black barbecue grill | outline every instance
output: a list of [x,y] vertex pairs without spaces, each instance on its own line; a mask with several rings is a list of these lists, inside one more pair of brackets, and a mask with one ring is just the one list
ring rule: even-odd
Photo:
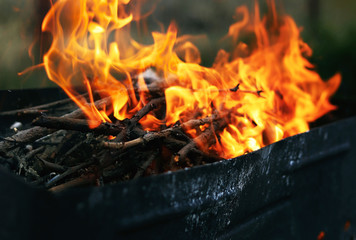
[[[243,156],[206,165],[106,186],[69,189],[55,194],[33,187],[5,169],[0,169],[0,239],[175,239],[319,239],[356,239],[356,191],[354,187],[356,180],[356,117],[349,117],[283,140]],[[41,96],[48,95],[54,99],[46,99],[47,102],[64,96],[60,89],[43,89],[2,92],[2,99],[8,103],[2,110],[22,107],[30,102],[25,98],[31,99],[33,104],[41,103]],[[2,119],[2,131],[9,126],[11,119]]]

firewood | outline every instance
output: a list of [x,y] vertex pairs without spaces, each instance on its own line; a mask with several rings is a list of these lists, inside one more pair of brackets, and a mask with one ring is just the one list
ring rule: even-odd
[[18,118],[33,117],[37,117],[41,115],[42,114],[48,110],[34,109],[22,109],[24,110],[19,110],[3,112],[0,112],[0,117],[14,117]]
[[159,98],[153,99],[141,109],[130,119],[130,122],[133,126],[133,124],[137,124],[143,117],[153,110],[159,107],[160,105],[165,103],[165,97],[161,97]]
[[83,147],[84,142],[80,141],[82,142],[79,142],[72,147],[66,152],[65,152],[63,156],[57,158],[56,161],[58,164],[62,164],[66,159],[69,156],[74,152],[78,150],[82,145]]
[[154,159],[157,158],[157,152],[149,156],[149,158],[145,161],[144,161],[142,165],[138,167],[138,169],[134,177],[132,178],[135,179],[141,177],[146,170],[151,164]]
[[[36,116],[34,115],[40,116],[42,113],[55,108],[56,109],[61,106],[71,104],[73,104],[73,100],[69,98],[64,98],[66,99],[63,99],[44,104],[19,109],[1,112],[0,113],[0,117],[7,117],[26,116],[28,115],[32,116]],[[83,98],[87,98],[89,94],[85,93],[83,94],[78,95]],[[98,94],[103,91],[97,91]]]
[[[198,110],[187,117],[188,121],[176,123],[172,126],[161,125],[160,131],[146,132],[139,123],[141,119],[149,113],[153,113],[159,119],[164,113],[165,101],[164,88],[151,88],[144,97],[159,97],[151,100],[129,119],[112,124],[82,119],[86,116],[80,109],[60,117],[42,115],[32,123],[38,126],[22,131],[0,142],[0,153],[5,154],[9,150],[23,166],[19,169],[18,174],[25,177],[35,184],[40,184],[52,191],[59,191],[72,187],[88,184],[95,184],[96,179],[102,179],[102,183],[122,181],[139,177],[149,174],[156,174],[168,171],[173,171],[189,166],[197,165],[220,160],[209,147],[217,141],[216,133],[223,130],[226,125],[227,114],[219,115],[212,105],[213,112],[210,116],[202,117],[202,111]],[[221,92],[231,92],[252,93],[260,96],[261,91],[247,91],[239,89],[239,84],[235,88],[215,90]],[[26,144],[30,144],[37,150],[29,156],[32,161],[24,161],[30,153],[22,147]],[[107,98],[94,103],[99,110],[104,104],[110,107],[111,99]],[[193,139],[189,132],[196,129],[196,137]],[[114,140],[108,141],[107,135],[117,136]],[[39,151],[36,144],[46,143]],[[135,89],[131,94],[138,94],[140,90]],[[194,89],[191,91],[206,91],[203,89]],[[98,127],[91,129],[92,124],[98,125]]]
[[[72,131],[60,130],[50,135],[52,137],[50,138],[58,139],[59,143],[56,146],[54,150],[49,151],[46,155],[42,155],[42,158],[59,164],[63,163],[61,161],[72,148],[79,144],[82,144],[85,138],[80,132]],[[53,139],[49,139],[46,141],[53,141]]]
[[31,107],[14,110],[8,111],[0,112],[0,117],[10,116],[33,115],[41,114],[41,113],[46,111],[46,109],[54,108],[63,105],[68,104],[74,102],[69,98],[64,99],[60,100],[45,104],[35,106]]
[[186,122],[180,124],[180,126],[183,130],[187,130],[199,127],[200,126],[207,124],[210,124],[215,121],[225,116],[226,115],[220,115],[215,113],[215,114],[212,115],[201,119],[193,119]]
[[[165,86],[157,87],[158,86],[151,87],[153,86],[147,86],[147,91],[143,91],[138,88],[133,88],[121,89],[123,90],[132,91],[136,93],[149,93],[149,95],[154,96],[158,96],[163,97],[164,95],[165,90],[169,88]],[[263,90],[254,90],[256,91],[250,90],[244,90],[240,89],[240,83],[235,86],[235,87],[228,89],[211,89],[208,91],[214,92],[235,92],[240,93],[255,94],[261,97],[261,93],[263,93]],[[193,92],[207,91],[206,89],[189,89]],[[179,85],[178,81],[177,84],[178,85]]]
[[4,138],[0,143],[0,155],[6,156],[6,153],[15,147],[21,146],[21,145],[30,143],[38,139],[39,138],[49,134],[53,132],[55,130],[39,127],[34,127],[32,128],[20,131],[14,135],[10,137]]
[[[50,129],[37,126],[32,128],[20,131],[14,135],[10,137],[8,137],[4,139],[0,142],[0,155],[6,156],[6,153],[13,148],[18,146],[21,145],[30,143],[44,136],[52,133],[56,131],[55,129]],[[61,117],[68,118],[79,118],[84,117],[84,112],[80,109],[78,109],[70,113],[64,115]],[[99,109],[103,107],[105,105],[107,106],[111,104],[111,100],[109,97],[97,101],[95,102],[95,106]]]
[[213,123],[213,125],[208,128],[201,134],[195,138],[194,137],[193,141],[188,144],[181,149],[174,157],[174,161],[178,162],[183,162],[185,161],[188,154],[195,149],[201,147],[206,148],[202,150],[207,150],[207,147],[210,146],[215,143],[215,134],[218,130],[223,129],[226,125],[227,124],[225,120],[226,119],[219,119]]
[[[162,104],[164,104],[165,100],[164,96],[159,98],[153,99],[136,113],[132,118],[127,121],[126,128],[123,129],[116,137],[116,141],[118,142],[124,140],[128,132],[129,132],[136,127],[139,121],[146,115],[150,112],[155,109]],[[125,123],[125,121],[122,122]]]
[[[67,167],[54,163],[47,161],[43,159],[38,155],[37,155],[32,165],[32,168],[41,176],[52,173],[52,174],[57,173],[62,173],[67,170]],[[41,177],[37,179],[38,181]]]
[[134,147],[139,145],[146,144],[147,144],[158,139],[166,138],[171,135],[175,134],[177,130],[182,129],[184,130],[194,128],[205,124],[210,123],[214,120],[219,119],[218,115],[213,115],[203,119],[193,120],[191,120],[181,124],[178,124],[170,128],[165,129],[159,132],[149,132],[144,135],[143,136],[130,141],[124,142],[106,142],[106,141],[99,143],[99,147],[110,148],[108,149],[118,150],[122,150]]
[[[98,148],[107,148],[112,150],[121,151],[127,151],[131,148],[136,147],[144,147],[150,144],[150,146],[156,146],[152,143],[162,139],[162,143],[175,151],[182,149],[186,146],[191,146],[185,151],[189,152],[193,152],[201,156],[206,162],[210,162],[222,159],[214,156],[208,156],[198,149],[193,141],[194,145],[192,145],[190,138],[181,131],[193,128],[199,128],[199,126],[212,123],[215,124],[215,129],[219,128],[219,129],[223,128],[223,127],[226,122],[219,115],[215,114],[214,115],[201,119],[195,120],[191,120],[181,124],[177,124],[170,128],[165,129],[159,132],[149,132],[138,138],[134,139],[130,141],[122,142],[106,142],[106,141],[98,143]],[[212,133],[207,134],[207,130],[199,137],[201,138],[204,136],[212,138]],[[111,165],[113,161],[112,159],[106,162],[106,166]],[[182,138],[184,135],[184,140],[177,139],[177,137]],[[216,123],[218,120],[219,124]],[[208,141],[205,142],[208,144]]]
[[26,161],[30,159],[40,152],[44,150],[44,146],[42,146],[36,149],[34,149],[30,151],[25,155],[24,160]]
[[164,138],[162,142],[167,148],[173,151],[177,151],[179,150],[189,143],[191,141],[186,141],[178,139],[177,139],[173,137],[167,136],[169,137]]
[[233,92],[237,92],[237,91],[241,93],[247,93],[256,94],[261,97],[262,97],[261,94],[264,91],[262,90],[251,91],[249,90],[241,90],[240,87],[240,83],[239,83],[233,88],[229,89],[229,91]]
[[[100,121],[80,119],[67,118],[63,117],[53,117],[41,116],[33,121],[32,124],[35,126],[39,126],[54,129],[62,129],[79,131],[84,132],[91,132],[96,134],[111,135],[116,135],[120,133],[123,129],[123,125],[107,123],[101,123]],[[94,128],[90,128],[90,125],[99,125]]]
[[49,189],[49,191],[54,192],[59,192],[69,188],[71,188],[85,185],[89,185],[92,184],[96,182],[97,177],[95,174],[91,173],[84,175],[82,175],[79,177],[64,183],[56,186]]
[[88,161],[73,167],[68,168],[65,172],[61,174],[56,176],[49,181],[46,185],[47,188],[49,188],[53,186],[58,182],[71,175],[75,173],[79,170],[83,168],[87,167],[92,164],[93,164],[93,161]]
[[108,142],[104,141],[100,143],[99,142],[99,147],[101,147],[116,150],[122,150],[127,149],[141,145],[144,145],[152,142],[153,141],[166,137],[172,133],[170,130],[172,129],[167,129],[160,132],[150,132],[139,138],[137,138],[133,140],[125,142]]

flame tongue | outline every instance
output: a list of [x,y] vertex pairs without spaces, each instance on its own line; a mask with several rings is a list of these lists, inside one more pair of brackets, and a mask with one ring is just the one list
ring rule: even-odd
[[[129,118],[145,104],[149,89],[141,75],[135,85],[132,76],[153,67],[163,80],[157,86],[164,89],[166,100],[166,112],[165,119],[159,119],[151,113],[140,121],[145,130],[158,130],[161,124],[171,125],[179,121],[185,122],[193,118],[204,118],[216,112],[226,116],[227,125],[217,133],[219,135],[213,148],[223,157],[228,158],[243,154],[284,138],[308,130],[308,124],[334,108],[328,100],[337,89],[342,78],[338,73],[325,83],[317,73],[310,69],[314,66],[304,56],[311,55],[311,49],[300,39],[299,30],[293,20],[289,16],[277,17],[273,1],[269,1],[270,10],[268,15],[260,19],[259,8],[257,4],[252,19],[246,7],[238,7],[235,14],[242,15],[242,20],[232,25],[228,34],[236,44],[231,54],[221,50],[211,68],[200,66],[200,53],[187,36],[177,37],[177,27],[171,23],[166,33],[152,32],[154,44],[146,46],[140,44],[129,36],[129,24],[135,17],[125,11],[130,0],[117,1],[101,0],[60,0],[55,3],[43,21],[42,30],[52,33],[53,39],[51,47],[44,57],[44,65],[49,78],[63,88],[70,97],[83,109],[90,120],[110,121],[111,115],[120,120]],[[75,92],[74,87],[79,85],[86,87],[91,97],[93,92],[98,92],[101,97],[111,97],[112,105],[101,111],[88,104]],[[252,47],[238,41],[238,37],[242,32],[252,34],[255,40]],[[185,129],[194,138],[197,133],[194,129]],[[230,91],[238,85],[237,91]],[[134,91],[139,88],[140,94]]]

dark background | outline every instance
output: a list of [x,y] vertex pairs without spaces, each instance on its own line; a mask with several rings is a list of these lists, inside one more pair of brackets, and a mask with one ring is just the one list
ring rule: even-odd
[[[335,97],[344,101],[354,101],[356,96],[356,49],[354,45],[356,38],[356,0],[303,0],[297,1],[277,0],[276,4],[279,12],[289,14],[294,18],[298,25],[303,27],[302,38],[314,49],[314,54],[310,60],[316,65],[316,69],[321,75],[323,79],[327,79],[337,72],[341,72],[343,77],[342,84]],[[48,42],[48,36],[40,36],[40,25],[43,18],[50,6],[49,0],[1,0],[0,5],[0,89],[11,89],[38,88],[54,86],[47,78],[44,70],[37,70],[23,76],[18,76],[17,73],[22,71],[28,67],[40,62],[41,49],[39,42]],[[219,40],[227,33],[229,25],[233,22],[233,16],[236,7],[245,4],[251,9],[254,1],[242,0],[235,1],[231,0],[156,0],[157,4],[154,13],[147,22],[150,29],[158,30],[160,26],[156,23],[161,22],[166,30],[171,20],[176,20],[180,34],[206,34],[207,38],[200,40],[198,46],[201,52],[203,65],[210,66],[215,57]],[[30,58],[28,54],[29,45],[36,40],[33,50],[34,57]],[[262,11],[267,7],[265,1],[260,1]],[[151,41],[149,33],[147,38],[140,37],[143,42]],[[153,6],[147,4],[143,9],[149,9]]]

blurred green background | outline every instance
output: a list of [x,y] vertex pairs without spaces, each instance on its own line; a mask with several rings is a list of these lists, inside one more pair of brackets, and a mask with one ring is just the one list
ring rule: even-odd
[[[356,38],[356,0],[301,0],[297,1],[277,0],[276,4],[279,12],[289,14],[294,18],[298,25],[303,27],[302,37],[312,48],[314,52],[311,61],[316,65],[316,69],[325,80],[337,72],[341,72],[343,81],[337,95],[345,99],[355,99],[356,85],[356,50],[355,46]],[[28,54],[29,47],[34,40],[43,41],[49,41],[40,37],[40,25],[43,18],[50,6],[49,0],[0,0],[0,89],[40,88],[54,86],[47,78],[44,70],[37,70],[19,77],[18,73],[31,66],[40,62],[41,49],[37,43],[34,49],[35,56],[32,60]],[[166,29],[171,20],[176,20],[180,34],[205,34],[209,37],[203,39],[198,43],[201,51],[203,64],[209,66],[215,57],[218,41],[227,33],[229,25],[233,22],[233,17],[236,7],[245,4],[251,9],[254,1],[244,0],[162,0],[158,3],[149,23],[153,23],[153,29],[158,29],[157,22],[161,22]],[[266,1],[260,1],[262,10],[266,8]]]

